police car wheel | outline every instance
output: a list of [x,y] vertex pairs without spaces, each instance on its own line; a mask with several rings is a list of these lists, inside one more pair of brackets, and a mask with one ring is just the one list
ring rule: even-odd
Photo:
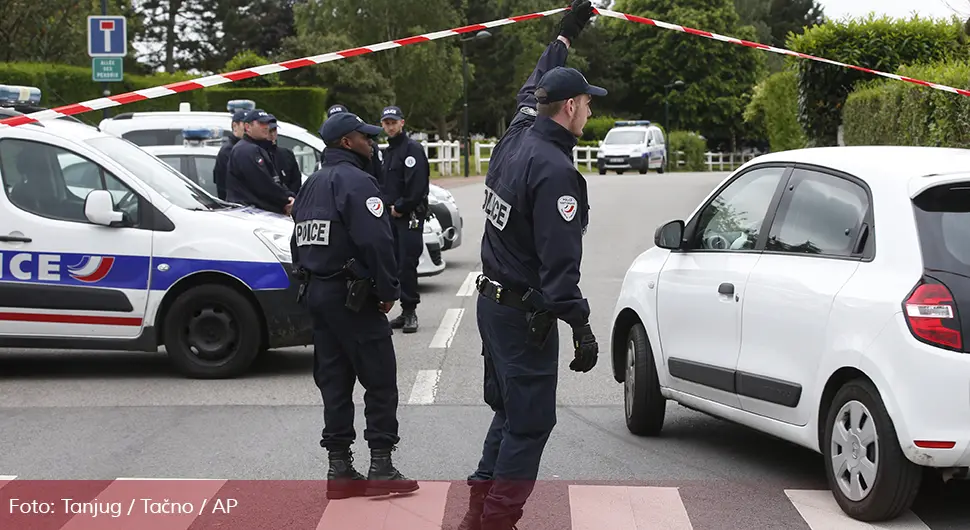
[[891,419],[874,385],[866,379],[858,379],[847,383],[839,389],[824,416],[824,432],[820,443],[824,458],[828,483],[837,502],[845,513],[858,520],[869,522],[893,519],[909,508],[919,491],[924,472],[921,467],[913,463],[903,454]]
[[262,327],[256,309],[244,296],[231,288],[220,285],[200,285],[182,293],[169,308],[164,320],[164,344],[170,360],[180,372],[190,377],[205,378],[219,378],[234,377],[246,371],[260,352]]
[[631,328],[626,341],[627,350],[625,362],[624,395],[626,424],[631,433],[642,436],[656,436],[661,432],[665,417],[666,400],[661,394],[655,361],[645,329],[641,323],[637,323]]

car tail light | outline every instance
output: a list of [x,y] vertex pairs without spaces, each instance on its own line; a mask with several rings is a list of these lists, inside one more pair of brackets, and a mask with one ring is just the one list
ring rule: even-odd
[[958,351],[962,349],[962,336],[960,331],[956,305],[951,293],[946,286],[931,279],[923,279],[904,303],[905,314],[910,328],[915,337],[928,344]]

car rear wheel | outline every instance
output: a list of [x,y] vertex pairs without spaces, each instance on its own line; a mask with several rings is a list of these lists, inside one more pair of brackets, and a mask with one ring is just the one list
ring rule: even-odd
[[626,424],[631,433],[642,436],[656,436],[661,432],[665,417],[666,400],[661,394],[655,361],[645,329],[641,323],[637,323],[631,329],[627,338],[627,349],[625,363],[624,394]]
[[228,287],[220,285],[200,285],[182,293],[169,308],[164,321],[164,344],[170,360],[181,373],[192,378],[229,378],[238,376],[246,371],[260,352],[262,341],[262,328],[256,308],[240,293]]
[[902,452],[892,421],[874,385],[867,380],[855,380],[846,384],[838,391],[827,413],[822,447],[825,458],[828,483],[837,502],[845,513],[860,521],[879,521],[893,519],[910,507],[919,490],[922,474],[922,468],[908,460]]

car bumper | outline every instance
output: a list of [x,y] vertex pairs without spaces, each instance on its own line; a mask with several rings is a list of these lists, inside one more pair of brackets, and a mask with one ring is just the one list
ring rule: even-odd
[[649,160],[645,157],[615,156],[607,156],[597,159],[597,164],[598,168],[613,169],[631,169],[638,170],[646,168]]
[[[431,210],[437,218],[441,225],[445,235],[442,250],[449,250],[460,246],[462,239],[462,235],[463,221],[456,205],[448,202],[441,202],[430,206]],[[453,228],[453,230],[448,229]]]
[[267,330],[267,344],[269,348],[279,348],[308,345],[313,344],[313,329],[312,320],[309,313],[305,307],[297,303],[297,299],[300,281],[295,275],[290,265],[284,265],[289,273],[290,285],[287,289],[261,290],[253,292],[263,312]]
[[[913,338],[902,313],[898,313],[869,349],[863,370],[873,378],[890,413],[904,454],[914,463],[930,467],[959,467],[970,466],[970,355],[936,348],[922,343]],[[928,448],[925,442],[945,442],[953,447]]]
[[[417,270],[418,277],[426,277],[438,275],[445,270],[446,264],[442,256],[442,242],[435,236],[426,236],[424,249],[422,254],[419,259]],[[434,237],[435,241],[430,240]]]

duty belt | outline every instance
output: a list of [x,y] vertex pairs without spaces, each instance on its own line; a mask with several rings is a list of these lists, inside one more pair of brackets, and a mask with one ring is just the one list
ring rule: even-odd
[[526,301],[528,295],[506,287],[490,279],[481,273],[476,280],[476,287],[480,294],[500,304],[527,312],[537,310],[534,306]]

